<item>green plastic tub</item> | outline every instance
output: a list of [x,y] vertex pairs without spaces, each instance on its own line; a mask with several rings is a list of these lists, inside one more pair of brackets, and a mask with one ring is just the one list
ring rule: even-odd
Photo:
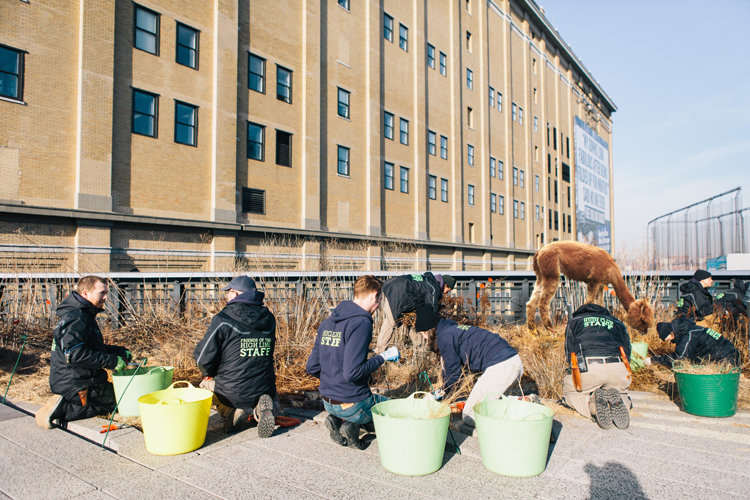
[[736,414],[737,408],[740,372],[738,368],[733,372],[722,374],[691,374],[675,370],[675,376],[684,411],[693,415],[711,417],[729,417]]
[[[112,378],[116,398],[120,402],[118,406],[118,413],[122,416],[140,416],[140,411],[138,403],[138,398],[146,394],[162,390],[166,388],[172,383],[173,373],[173,366],[157,366],[155,367],[146,367],[126,369],[119,373],[113,373]],[[138,373],[133,377],[132,382],[129,381],[137,369]]]
[[527,477],[539,475],[545,470],[553,419],[553,410],[543,405],[503,397],[497,400],[487,400],[475,406],[474,411],[481,455],[484,466],[491,471],[505,476],[518,477]]
[[632,371],[638,371],[644,367],[643,358],[648,357],[648,350],[649,344],[646,342],[631,342],[631,348],[630,363]]
[[373,406],[372,412],[381,463],[385,469],[396,474],[408,476],[418,476],[430,474],[438,470],[442,464],[450,417],[450,407],[431,398],[415,398],[415,394],[427,394],[416,392],[407,398],[384,401]]

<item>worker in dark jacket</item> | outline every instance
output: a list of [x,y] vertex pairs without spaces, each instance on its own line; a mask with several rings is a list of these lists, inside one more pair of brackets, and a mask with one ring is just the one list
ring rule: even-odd
[[225,287],[227,304],[213,319],[204,337],[195,348],[194,355],[197,364],[205,377],[200,386],[214,392],[217,408],[224,418],[224,431],[229,432],[239,429],[252,414],[258,424],[257,428],[260,438],[270,437],[275,429],[275,416],[279,411],[275,385],[274,356],[276,320],[272,313],[263,305],[264,293],[258,290],[253,279],[247,276],[237,276]]
[[386,281],[382,288],[381,309],[383,320],[377,341],[377,352],[382,351],[386,349],[392,338],[394,328],[399,324],[404,314],[415,311],[419,306],[426,305],[430,306],[434,312],[439,312],[439,304],[443,294],[447,293],[454,288],[456,281],[451,275],[433,275],[430,271],[423,274],[412,274],[395,277]]
[[734,344],[719,333],[709,328],[699,326],[689,318],[679,317],[670,322],[661,322],[657,324],[657,331],[661,340],[670,341],[676,344],[674,352],[665,355],[646,358],[644,364],[648,366],[655,362],[671,368],[674,361],[682,359],[697,363],[710,361],[719,362],[724,361],[736,366],[741,366],[741,357]]
[[472,326],[460,325],[453,320],[442,318],[428,306],[421,306],[417,311],[415,329],[422,334],[430,349],[441,356],[443,388],[436,396],[441,397],[457,389],[465,368],[469,373],[481,373],[465,403],[462,416],[465,423],[474,426],[474,406],[485,399],[498,399],[508,388],[519,380],[523,373],[523,366],[519,354],[501,336],[484,329]]
[[80,279],[75,290],[63,300],[57,309],[58,322],[54,330],[50,361],[49,385],[54,395],[36,414],[36,424],[48,429],[55,423],[88,418],[113,411],[116,403],[112,383],[108,381],[105,369],[121,371],[132,357],[129,351],[123,347],[105,345],[95,316],[102,311],[107,298],[108,288],[106,280],[97,276],[87,276]]
[[378,355],[367,358],[369,345],[372,339],[372,314],[379,306],[381,286],[380,280],[368,274],[357,279],[354,285],[354,299],[341,302],[327,319],[320,324],[312,351],[306,365],[306,371],[311,375],[320,379],[319,389],[325,409],[329,414],[325,423],[333,442],[350,447],[360,448],[360,426],[367,423],[367,430],[373,430],[371,408],[376,404],[388,398],[372,394],[369,385],[369,376],[386,361],[396,361],[399,357],[398,348],[392,347]]
[[[593,418],[602,429],[609,429],[613,424],[623,430],[629,426],[629,409],[632,405],[628,394],[631,378],[625,363],[630,357],[630,339],[625,325],[609,313],[608,309],[596,304],[585,304],[574,312],[568,323],[565,334],[565,355],[570,367],[563,381],[563,402],[587,418]],[[574,380],[573,353],[580,369],[580,391]],[[620,348],[625,352],[623,361]]]
[[680,294],[681,296],[677,303],[677,307],[676,316],[684,316],[699,321],[703,320],[707,316],[713,314],[713,305],[714,299],[708,289],[713,285],[712,274],[705,270],[697,270],[689,281],[682,283],[679,287]]
[[715,303],[721,306],[722,309],[731,315],[734,319],[748,315],[748,303],[750,303],[750,281],[746,282],[740,279],[735,279],[730,289],[717,295]]

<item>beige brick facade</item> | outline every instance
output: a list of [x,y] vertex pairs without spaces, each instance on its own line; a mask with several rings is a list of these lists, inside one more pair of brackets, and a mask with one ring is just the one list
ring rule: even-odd
[[[611,146],[613,103],[530,0],[363,0],[308,2],[297,0],[74,0],[3,0],[0,4],[0,47],[22,56],[22,94],[0,97],[0,262],[5,269],[35,267],[64,271],[226,270],[249,265],[282,270],[524,269],[536,248],[549,241],[575,238],[575,188],[573,124],[577,115]],[[154,134],[137,133],[134,123],[134,92],[155,96]],[[194,109],[194,145],[177,142],[177,105]],[[177,62],[185,29],[196,34],[195,67]],[[248,121],[263,127],[262,158],[249,158]],[[249,88],[250,54],[263,60],[263,91]],[[291,71],[288,103],[277,95],[278,77]],[[291,133],[290,166],[281,166],[287,150],[276,142]],[[148,23],[136,29],[137,10],[157,23],[152,37]],[[348,93],[347,116],[339,116],[339,90]],[[261,196],[259,206],[248,203],[248,188]],[[339,173],[339,148],[348,153],[348,162]],[[142,35],[153,41],[155,54],[144,48]],[[392,139],[385,131],[389,116],[393,118]],[[408,126],[408,136],[401,140],[401,122]]]

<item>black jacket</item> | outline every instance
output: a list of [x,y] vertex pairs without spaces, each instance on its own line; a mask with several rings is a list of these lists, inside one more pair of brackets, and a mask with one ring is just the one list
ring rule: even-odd
[[679,290],[681,296],[677,303],[677,307],[676,316],[683,316],[700,322],[704,317],[713,313],[713,297],[707,289],[703,287],[699,281],[692,279],[680,285]]
[[518,354],[516,350],[508,344],[506,340],[496,334],[478,327],[457,324],[454,320],[442,319],[438,323],[435,335],[437,344],[443,363],[443,374],[444,388],[446,392],[451,391],[460,379],[464,365],[471,372],[476,373],[485,371],[489,367],[507,360]]
[[714,330],[696,325],[694,321],[687,318],[677,318],[672,321],[675,337],[673,341],[676,345],[674,353],[652,357],[652,362],[671,367],[673,362],[679,359],[685,359],[692,362],[713,361],[726,361],[736,365],[740,365],[740,357],[736,348],[730,341]]
[[395,277],[388,280],[383,284],[382,293],[388,300],[393,316],[396,321],[405,313],[413,311],[418,307],[426,304],[431,306],[434,311],[438,312],[443,287],[430,271],[423,274],[412,274]]
[[239,295],[227,304],[213,319],[204,337],[195,348],[194,355],[197,364],[204,376],[215,377],[215,391],[229,401],[233,407],[252,411],[262,394],[276,395],[275,381],[274,358],[276,321],[272,313],[263,305],[264,293],[257,290],[251,290]]
[[565,334],[565,347],[566,361],[570,362],[570,353],[576,353],[580,363],[582,357],[620,356],[619,347],[623,347],[626,357],[630,358],[630,337],[624,324],[610,314],[606,308],[596,304],[585,304],[574,312],[567,326]]
[[53,393],[62,395],[67,398],[92,385],[106,383],[107,375],[103,368],[112,369],[116,367],[118,356],[126,358],[125,347],[105,345],[95,316],[103,310],[98,308],[74,291],[63,300],[56,311],[58,321],[54,331],[50,362],[50,387]]
[[740,316],[747,316],[748,301],[750,301],[750,282],[744,282],[740,279],[735,279],[732,288],[717,295],[715,302],[717,304],[730,313],[736,318]]

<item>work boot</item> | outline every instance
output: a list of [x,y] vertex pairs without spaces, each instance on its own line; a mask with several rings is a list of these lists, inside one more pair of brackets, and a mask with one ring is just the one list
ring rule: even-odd
[[54,394],[37,412],[35,418],[36,423],[41,427],[47,429],[52,429],[53,425],[59,420],[63,411],[63,399],[61,395]]
[[341,434],[340,429],[343,421],[339,418],[335,416],[329,414],[325,421],[325,425],[329,432],[331,440],[338,444],[342,446],[346,446],[346,442]]
[[628,409],[623,402],[621,395],[617,389],[602,389],[606,392],[610,407],[610,413],[615,426],[620,429],[628,429],[630,420]]
[[372,421],[369,422],[362,425],[366,432],[371,433],[375,433],[375,429],[374,422]]
[[227,416],[224,417],[224,425],[223,429],[226,434],[230,433],[238,429],[240,425],[248,420],[248,414],[245,410],[241,409],[231,409]]
[[361,443],[359,437],[360,425],[348,421],[344,421],[341,426],[340,429],[341,434],[344,438],[347,446],[352,448],[361,449]]
[[611,428],[613,423],[609,405],[607,390],[599,388],[595,390],[591,397],[594,401],[594,407],[595,411],[592,415],[600,428],[607,430]]
[[267,393],[261,396],[255,409],[255,417],[258,422],[257,430],[260,438],[267,438],[271,436],[275,429],[275,417],[273,413],[273,400]]

